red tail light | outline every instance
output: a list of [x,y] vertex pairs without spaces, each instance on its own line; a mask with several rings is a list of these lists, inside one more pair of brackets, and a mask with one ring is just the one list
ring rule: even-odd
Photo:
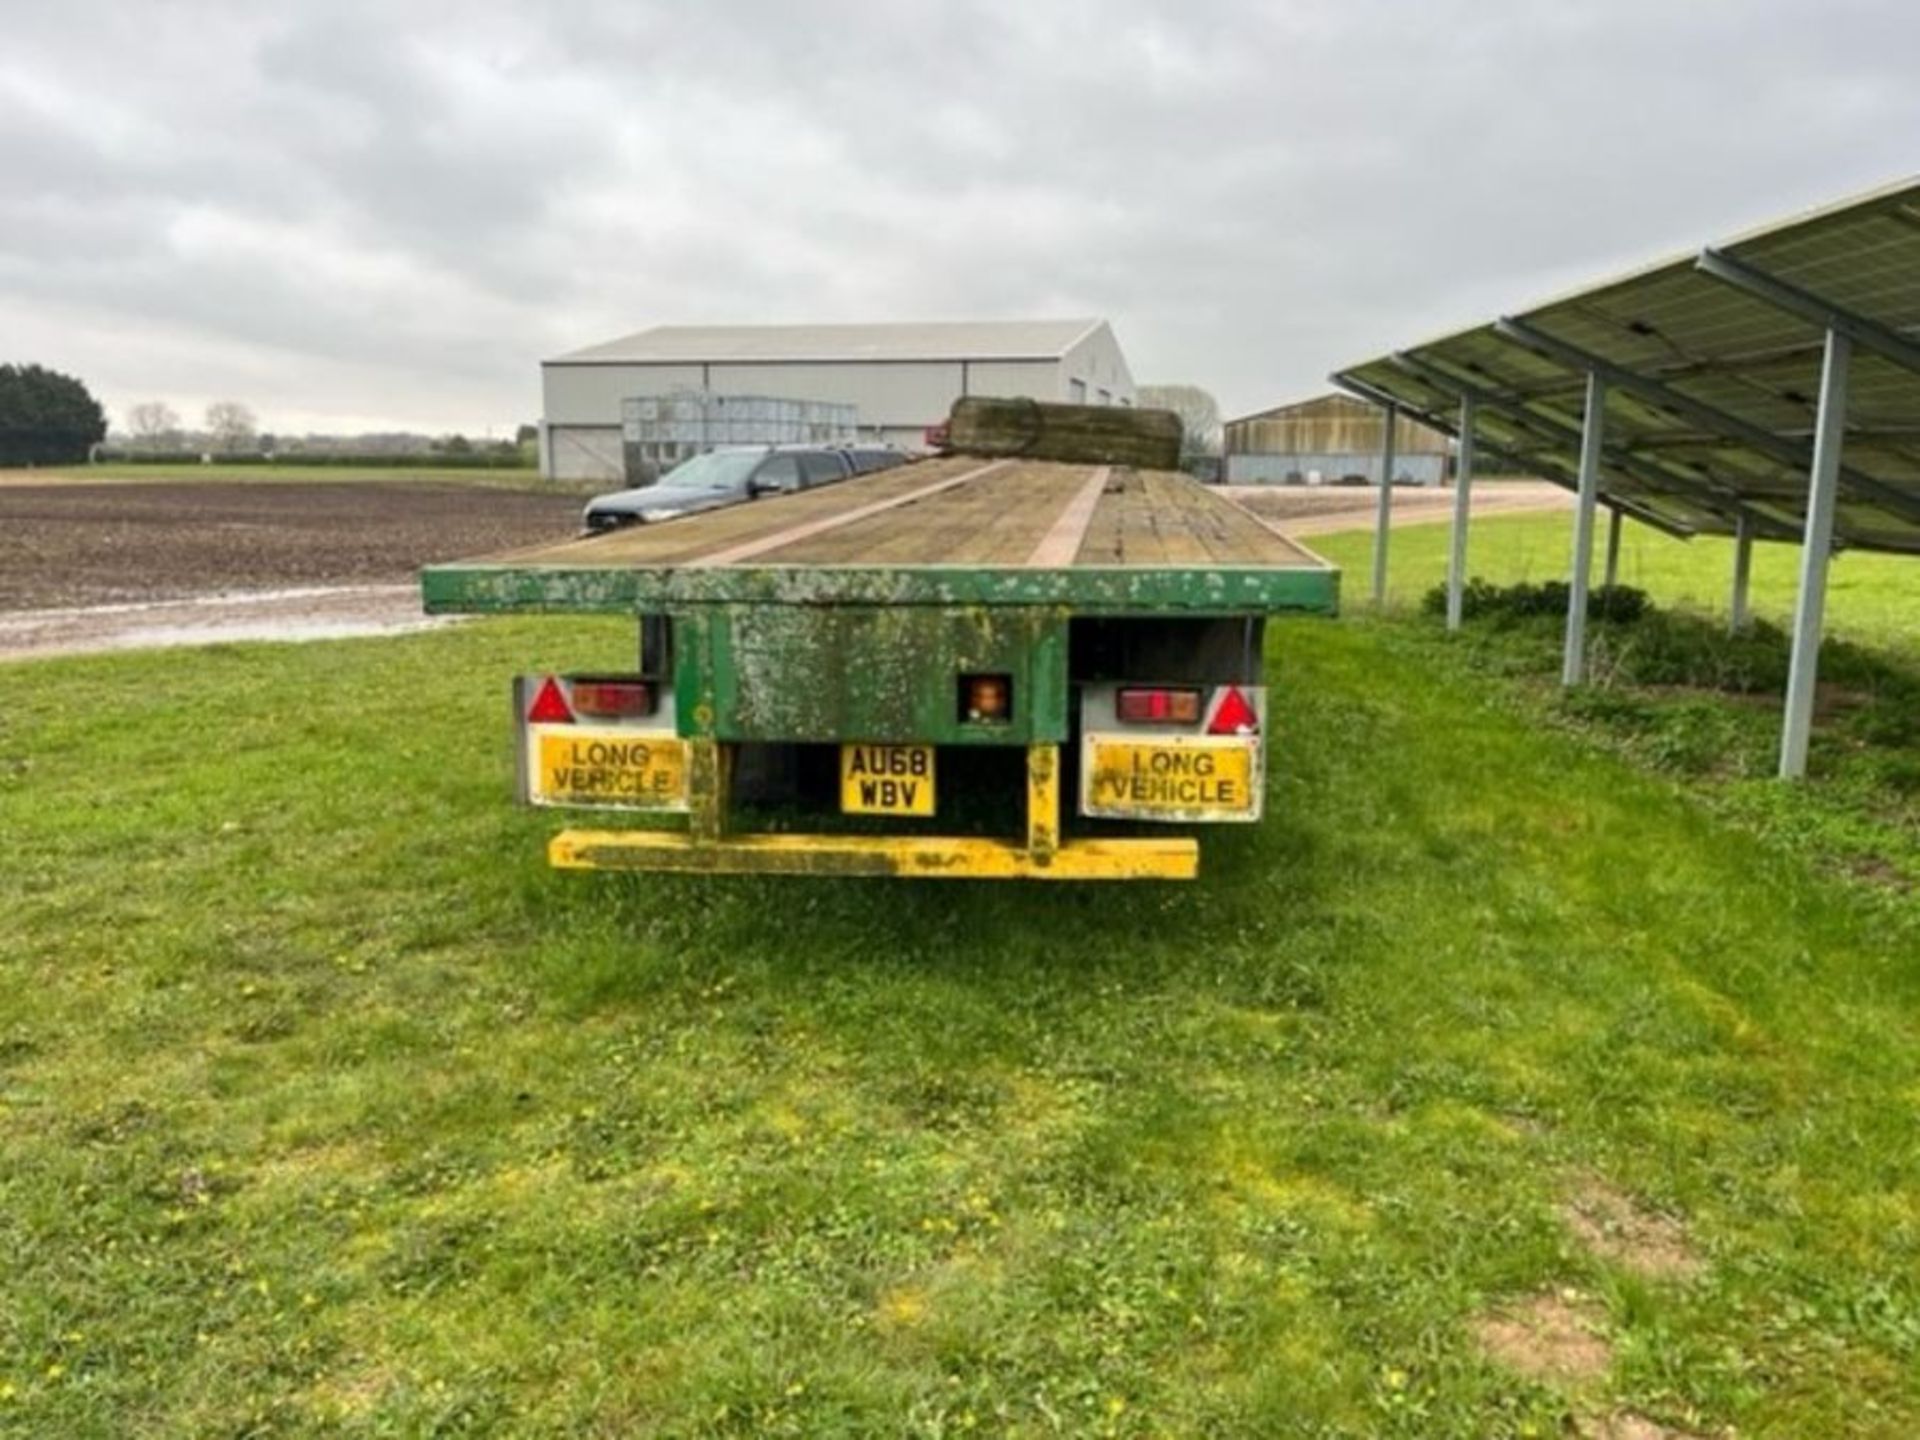
[[1259,719],[1253,707],[1238,687],[1229,685],[1208,726],[1208,734],[1252,735],[1259,732]]
[[577,679],[572,682],[572,705],[577,714],[599,718],[627,718],[648,716],[653,713],[655,706],[652,687],[645,682]]
[[1116,696],[1116,713],[1119,720],[1128,723],[1155,723],[1194,724],[1200,719],[1201,699],[1199,690],[1182,688],[1121,688]]
[[545,678],[527,714],[527,719],[533,723],[572,723],[575,718],[555,678],[550,676]]

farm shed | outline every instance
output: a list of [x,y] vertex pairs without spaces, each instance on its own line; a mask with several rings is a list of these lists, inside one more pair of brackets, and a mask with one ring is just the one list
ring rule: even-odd
[[[1733,536],[1730,623],[1744,627],[1753,541],[1776,540],[1800,545],[1800,578],[1778,771],[1786,779],[1806,773],[1831,552],[1844,547],[1920,555],[1920,178],[1776,223],[1473,328],[1381,356],[1336,373],[1334,381],[1394,417],[1411,414],[1457,436],[1459,453],[1448,583],[1448,627],[1460,626],[1475,454],[1482,451],[1576,491],[1563,682],[1583,682],[1590,559],[1597,506],[1610,511],[1606,577],[1611,583],[1623,516],[1684,539],[1702,533]],[[1373,594],[1383,596],[1391,489],[1384,489],[1375,544]]]
[[752,326],[661,326],[544,361],[541,471],[547,478],[618,481],[624,477],[621,404],[629,399],[691,391],[849,404],[857,408],[862,435],[917,448],[927,427],[944,420],[954,400],[964,395],[1031,398],[1074,403],[1132,405],[1135,386],[1125,357],[1107,321],[1086,319],[982,322]]
[[[1344,394],[1330,393],[1229,420],[1225,426],[1226,481],[1237,484],[1314,483],[1316,476],[1328,484],[1358,476],[1378,484],[1385,454],[1384,420],[1378,407]],[[1397,421],[1393,448],[1395,481],[1435,486],[1443,482],[1453,443],[1446,434],[1403,414]]]

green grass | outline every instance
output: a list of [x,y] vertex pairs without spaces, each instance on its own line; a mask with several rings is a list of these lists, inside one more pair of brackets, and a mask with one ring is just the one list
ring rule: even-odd
[[[1678,777],[1727,817],[1835,872],[1874,879],[1900,895],[1920,888],[1920,563],[1907,557],[1843,553],[1833,564],[1810,773],[1818,783],[1799,787],[1775,784],[1789,647],[1782,627],[1790,624],[1797,587],[1797,550],[1764,544],[1755,549],[1752,597],[1755,625],[1741,638],[1724,633],[1732,542],[1708,538],[1682,544],[1636,524],[1627,526],[1620,580],[1649,592],[1661,609],[1641,625],[1592,624],[1589,637],[1589,687],[1567,695],[1558,686],[1565,621],[1558,614],[1472,624],[1451,640],[1428,622],[1392,623],[1375,631],[1382,643],[1402,648],[1410,662],[1462,669],[1498,684],[1503,697],[1538,722],[1574,728],[1647,768]],[[1470,573],[1502,585],[1564,580],[1568,566],[1569,516],[1489,517],[1473,527]],[[1392,615],[1405,622],[1418,596],[1445,580],[1447,526],[1422,525],[1394,533]],[[1347,531],[1315,541],[1324,554],[1346,566],[1348,609],[1365,616],[1371,536]]]
[[[1910,557],[1843,551],[1833,562],[1829,581],[1828,632],[1882,645],[1920,650],[1920,560]],[[1624,528],[1619,579],[1624,584],[1645,589],[1660,603],[1725,615],[1729,601],[1734,543],[1714,536],[1681,542],[1630,521]],[[1469,574],[1498,583],[1566,579],[1570,566],[1571,514],[1494,515],[1474,522],[1469,534]],[[1445,579],[1449,528],[1443,521],[1394,530],[1390,540],[1390,599],[1410,606],[1430,587]],[[1799,547],[1765,542],[1755,546],[1751,590],[1752,611],[1784,624],[1791,619],[1797,591]],[[1367,602],[1371,571],[1371,533],[1361,530],[1313,537],[1311,547],[1345,568],[1345,595],[1350,609]],[[1596,537],[1596,584],[1605,531],[1603,522]]]
[[[1671,784],[1530,720],[1479,679],[1360,624],[1277,626],[1275,781],[1264,826],[1208,836],[1201,884],[1087,888],[581,876],[547,872],[539,848],[554,821],[505,804],[504,677],[543,662],[608,663],[628,652],[624,625],[515,620],[388,640],[59,660],[12,668],[0,741],[0,1433],[39,1436],[331,1434],[1560,1434],[1567,1419],[1627,1407],[1705,1432],[1911,1435],[1920,1425],[1920,926],[1697,807]],[[1514,1298],[1567,1287],[1594,1297],[1616,1357],[1607,1376],[1573,1392],[1520,1380],[1480,1354],[1471,1323]],[[1556,1207],[1595,1174],[1684,1221],[1707,1267],[1693,1283],[1646,1281],[1585,1251]]]

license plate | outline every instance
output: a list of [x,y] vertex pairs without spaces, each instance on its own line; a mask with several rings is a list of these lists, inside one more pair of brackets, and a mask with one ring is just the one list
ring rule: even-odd
[[1241,737],[1160,737],[1148,742],[1088,737],[1082,808],[1089,815],[1119,818],[1182,820],[1256,819],[1261,796],[1256,741]]
[[671,735],[639,734],[630,729],[569,726],[536,731],[527,796],[533,803],[560,806],[677,811],[688,809],[686,743]]
[[935,812],[935,748],[929,745],[885,745],[853,744],[841,746],[841,808],[843,813],[913,816],[932,816]]

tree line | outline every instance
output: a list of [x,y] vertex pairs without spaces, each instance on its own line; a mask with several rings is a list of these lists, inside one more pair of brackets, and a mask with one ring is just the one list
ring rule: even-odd
[[234,462],[286,458],[308,463],[407,465],[432,463],[479,468],[512,468],[532,463],[537,427],[521,424],[513,440],[475,440],[455,432],[427,442],[419,452],[378,447],[360,453],[349,444],[331,443],[316,447],[261,432],[253,409],[237,400],[218,400],[205,407],[201,430],[188,431],[179,412],[162,400],[151,400],[130,405],[125,414],[125,439],[117,438],[110,450],[101,451],[109,430],[106,412],[81,380],[36,364],[0,364],[0,467],[32,467],[83,463],[95,458],[165,461],[201,457]]
[[0,466],[37,466],[73,463],[87,459],[92,447],[105,438],[108,420],[102,407],[80,380],[36,364],[0,364]]
[[[86,462],[109,432],[106,412],[81,380],[36,364],[0,364],[0,465],[33,467]],[[258,434],[252,410],[236,401],[220,401],[206,407],[206,429],[218,451],[237,452],[250,447]],[[132,407],[127,418],[137,441],[168,449],[183,438],[178,415],[162,402],[149,402]]]
[[[203,430],[216,453],[238,453],[252,448],[260,438],[256,418],[250,407],[236,401],[216,401],[205,408]],[[127,412],[128,427],[138,449],[165,450],[179,448],[186,440],[181,418],[172,407],[161,401],[149,401],[133,405]]]

